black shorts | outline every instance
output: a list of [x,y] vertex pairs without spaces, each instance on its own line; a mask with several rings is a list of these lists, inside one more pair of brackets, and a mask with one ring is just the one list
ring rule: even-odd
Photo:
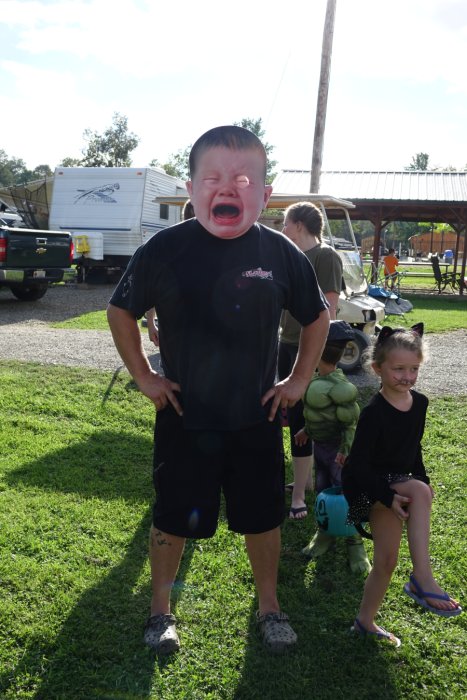
[[225,498],[227,519],[230,530],[243,534],[258,534],[274,529],[282,523],[285,513],[284,482],[284,459],[280,418],[237,431],[186,430],[179,416],[170,405],[156,415],[153,476],[156,498],[153,508],[153,526],[164,532],[181,537],[204,538],[213,536],[217,527],[222,491]]
[[[304,427],[305,423],[303,415],[303,403],[300,399],[293,407],[287,409],[287,420],[289,427],[290,434],[291,452],[292,456],[296,457],[311,456],[313,448],[311,439],[308,439],[307,443],[301,446],[296,445],[294,438],[295,434]],[[278,365],[278,373],[279,381],[289,376],[296,359],[299,347],[288,343],[279,342]]]

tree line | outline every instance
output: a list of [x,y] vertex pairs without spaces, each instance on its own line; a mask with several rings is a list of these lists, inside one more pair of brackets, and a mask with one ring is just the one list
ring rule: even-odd
[[[70,167],[76,166],[93,167],[130,167],[132,163],[131,154],[140,143],[140,138],[134,133],[129,131],[127,117],[116,112],[113,116],[111,125],[101,133],[87,128],[83,133],[85,144],[79,158],[66,156],[57,166]],[[28,169],[23,159],[9,156],[4,150],[0,149],[0,186],[10,186],[53,175],[51,167],[46,164],[40,164],[32,170]],[[188,161],[191,144],[168,156],[167,162],[162,162],[157,159],[150,160],[149,166],[163,168],[168,174],[184,180],[188,179]],[[267,183],[271,184],[275,175],[274,169],[277,163],[272,157],[274,146],[266,142],[261,118],[245,118],[233,124],[249,129],[263,142],[267,156]],[[449,166],[443,168],[429,167],[429,154],[421,152],[414,155],[410,164],[404,167],[405,170],[446,170],[454,171],[455,167]],[[467,170],[467,165],[462,169]]]
[[[116,112],[113,116],[111,125],[101,133],[87,128],[83,133],[85,144],[82,149],[80,158],[67,156],[57,165],[65,167],[81,166],[88,167],[130,167],[132,163],[131,155],[140,142],[140,138],[129,130],[127,117]],[[27,168],[25,162],[21,158],[9,157],[5,151],[0,148],[0,186],[6,187],[44,178],[54,173],[48,164],[40,164],[32,170]],[[188,160],[192,144],[171,154],[165,163],[155,159],[150,161],[149,166],[162,168],[170,175],[185,181],[189,178]],[[411,235],[434,229],[434,224],[401,222],[393,222],[386,227],[385,234],[386,240],[396,246],[400,241],[404,246]],[[261,119],[245,118],[233,124],[249,129],[263,142],[267,156],[267,184],[274,180],[276,163],[272,156],[274,146],[265,141],[265,133]],[[444,168],[430,167],[428,154],[421,152],[414,155],[409,165],[405,166],[403,170],[419,170],[423,171],[436,170],[456,170],[451,166]],[[364,238],[374,234],[374,226],[369,221],[354,221],[353,226],[358,244]],[[438,224],[435,230],[447,226]]]
[[[134,133],[129,131],[127,117],[118,113],[114,113],[111,125],[101,133],[87,128],[83,134],[85,142],[80,158],[65,156],[57,166],[70,167],[76,166],[93,167],[130,167],[132,163],[131,154],[139,144],[140,138]],[[28,169],[23,159],[8,156],[6,152],[0,149],[0,186],[9,186],[20,184],[36,179],[44,178],[53,174],[51,168],[47,165],[40,165],[32,170]],[[151,160],[149,166],[162,168],[170,175],[186,181],[189,173],[188,162],[191,144],[184,149],[179,150],[169,156],[167,162],[161,162],[156,159]],[[275,175],[274,169],[277,163],[272,157],[273,146],[264,141],[265,132],[262,126],[262,119],[245,118],[234,124],[248,129],[257,135],[264,145],[267,156],[267,184],[271,183]]]

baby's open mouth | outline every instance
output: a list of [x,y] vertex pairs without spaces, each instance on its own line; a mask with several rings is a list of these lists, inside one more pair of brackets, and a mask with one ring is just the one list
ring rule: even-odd
[[237,217],[239,214],[239,208],[233,205],[222,204],[214,207],[213,211],[215,218],[223,218],[228,219]]

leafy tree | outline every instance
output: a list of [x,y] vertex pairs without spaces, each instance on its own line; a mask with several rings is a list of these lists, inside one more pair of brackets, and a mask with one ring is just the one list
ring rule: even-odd
[[131,163],[130,153],[136,148],[140,140],[134,133],[128,132],[128,118],[116,112],[113,116],[112,126],[106,129],[102,135],[89,129],[85,130],[83,136],[88,142],[87,148],[83,150],[83,157],[81,164],[88,167],[129,167]]
[[271,159],[270,156],[275,147],[264,141],[265,132],[262,126],[262,118],[255,119],[245,118],[238,122],[234,122],[234,125],[243,127],[249,130],[257,136],[262,142],[266,152],[267,156],[266,184],[270,184],[273,181],[276,174],[274,171],[275,166],[277,165],[277,161]]
[[409,166],[405,166],[404,170],[418,170],[427,171],[448,172],[467,171],[467,163],[463,168],[459,168],[454,166],[450,164],[445,166],[435,166],[429,167],[429,155],[425,153],[419,153],[413,156],[411,164]]
[[[189,157],[191,145],[184,149],[180,149],[175,153],[170,155],[167,162],[162,164],[156,159],[152,160],[149,165],[153,167],[162,167],[168,174],[185,181],[189,179]],[[277,161],[271,160],[269,155],[273,152],[274,147],[263,140],[265,133],[262,127],[262,118],[255,119],[245,118],[238,122],[234,122],[234,125],[243,127],[249,130],[257,136],[262,142],[267,155],[267,162],[266,183],[270,184],[273,180],[275,176],[273,169],[277,165]]]
[[429,154],[419,152],[414,157],[413,155],[411,164],[407,166],[406,165],[405,170],[417,170],[428,171]]
[[32,179],[37,179],[49,177],[53,175],[53,173],[49,165],[45,164],[41,164],[41,165],[36,166],[32,172]]
[[10,166],[10,162],[7,154],[2,148],[0,151],[0,186],[8,186],[13,184],[14,180],[12,172]]
[[3,186],[9,186],[20,183],[24,183],[29,179],[28,174],[30,174],[23,160],[13,157],[10,158],[4,150],[0,150],[0,184]]
[[189,156],[191,148],[191,145],[183,150],[179,149],[176,153],[170,155],[168,161],[161,165],[157,159],[152,160],[149,165],[153,167],[160,167],[165,170],[165,172],[184,181],[189,180]]
[[13,157],[9,157],[4,150],[0,150],[0,186],[8,187],[19,184],[23,184],[32,180],[37,180],[52,175],[52,171],[49,166],[45,164],[41,164],[37,166],[32,170],[27,168],[25,162],[21,159]]
[[65,159],[64,157],[59,165],[62,167],[74,167],[81,166],[83,162],[79,159],[71,157],[65,157]]
[[357,245],[361,245],[362,239],[374,235],[374,226],[369,221],[361,220],[352,221],[352,226],[354,233],[356,239]]

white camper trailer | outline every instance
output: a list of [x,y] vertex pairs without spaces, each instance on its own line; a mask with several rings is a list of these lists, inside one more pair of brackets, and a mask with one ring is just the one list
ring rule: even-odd
[[55,170],[49,218],[49,229],[71,231],[75,246],[75,261],[78,267],[79,279],[83,279],[92,271],[122,271],[137,248],[149,239],[159,230],[178,222],[180,218],[179,208],[156,202],[156,197],[186,193],[184,183],[157,168],[122,168],[62,167]]

